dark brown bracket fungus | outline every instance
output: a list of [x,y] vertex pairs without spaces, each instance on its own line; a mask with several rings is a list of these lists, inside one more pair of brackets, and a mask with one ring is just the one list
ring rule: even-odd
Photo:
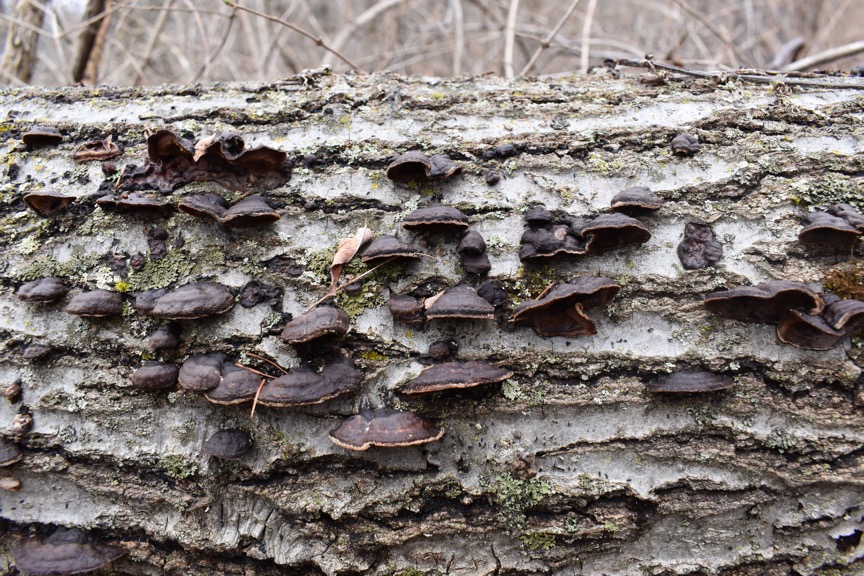
[[461,171],[463,166],[454,162],[447,155],[434,155],[430,158],[421,151],[409,151],[394,158],[387,167],[386,174],[389,179],[398,182],[404,182],[445,179]]
[[196,217],[210,218],[219,222],[224,218],[229,206],[227,201],[222,197],[213,193],[188,196],[179,201],[178,207],[180,211]]
[[372,410],[367,406],[361,405],[359,414],[350,417],[329,434],[332,441],[340,447],[357,451],[364,451],[373,446],[384,447],[405,447],[427,443],[440,439],[445,431],[412,412],[384,408]]
[[222,354],[210,354],[208,355],[194,355],[187,358],[180,368],[178,376],[178,382],[181,388],[195,392],[206,392],[215,388],[219,385],[222,379],[222,372],[226,357]]
[[844,218],[823,212],[814,212],[807,215],[804,219],[804,226],[797,236],[800,243],[807,245],[815,245],[830,246],[840,248],[848,248],[855,244],[863,232],[854,226]]
[[814,350],[828,350],[838,345],[846,336],[846,331],[837,330],[828,325],[821,315],[811,315],[798,310],[787,310],[782,315],[776,330],[778,339],[783,342],[799,348]]
[[162,289],[151,290],[135,293],[133,305],[137,312],[143,315],[150,315],[152,312],[157,300],[168,293],[167,289],[161,288]]
[[34,126],[22,135],[22,140],[26,146],[31,147],[51,146],[59,144],[63,142],[64,138],[60,131],[56,128],[45,126]]
[[26,205],[41,216],[46,217],[52,216],[66,209],[75,200],[75,196],[69,195],[54,191],[40,191],[38,192],[32,192],[24,195],[23,199]]
[[66,295],[69,289],[61,278],[57,277],[46,277],[23,284],[17,291],[18,298],[25,302],[38,303],[49,303],[58,300]]
[[161,390],[171,388],[177,383],[179,368],[173,364],[153,362],[146,362],[133,373],[132,378],[132,383],[135,388],[147,391]]
[[823,311],[822,316],[829,325],[835,329],[842,330],[847,334],[853,334],[864,328],[864,301],[856,300],[845,299],[835,301],[828,305]]
[[507,300],[507,294],[503,284],[500,280],[493,280],[495,279],[484,282],[478,289],[476,294],[485,300],[495,307],[503,305]]
[[452,340],[439,340],[430,344],[427,353],[430,358],[438,360],[442,360],[456,354],[458,350],[458,344]]
[[239,135],[231,133],[200,140],[194,147],[191,143],[168,130],[160,130],[151,135],[147,140],[150,162],[142,167],[129,170],[120,178],[119,187],[125,190],[155,189],[167,193],[194,181],[213,181],[230,190],[249,192],[273,189],[286,183],[291,177],[291,168],[285,152],[266,147],[245,150],[245,143]]
[[80,145],[73,153],[73,160],[80,163],[90,161],[105,161],[123,154],[121,150],[113,141],[112,136],[106,138],[101,140],[93,140]]
[[217,432],[210,437],[201,447],[201,453],[204,454],[227,460],[238,460],[250,451],[253,444],[249,435],[245,431],[234,429],[230,429]]
[[616,194],[611,200],[611,210],[624,213],[628,215],[634,215],[646,212],[656,211],[663,206],[663,199],[651,191],[648,187],[640,186],[636,186],[624,190]]
[[457,286],[444,292],[426,309],[426,316],[428,320],[443,319],[463,319],[486,320],[493,319],[494,307],[476,294],[475,290],[467,286]]
[[462,237],[457,247],[457,252],[460,254],[483,254],[486,252],[487,246],[482,236],[477,232],[473,230],[468,230]]
[[262,377],[258,374],[229,362],[223,362],[221,377],[218,385],[206,392],[205,396],[208,401],[218,404],[227,405],[232,405],[254,400],[260,384]]
[[96,200],[96,204],[105,211],[124,213],[132,213],[144,216],[166,218],[175,212],[176,208],[169,202],[163,199],[151,196],[139,194],[135,192],[123,192],[118,195],[110,194],[102,197]]
[[267,382],[261,390],[258,400],[260,404],[275,407],[289,407],[319,404],[336,397],[357,390],[362,380],[361,373],[355,369],[350,360],[343,358],[327,365],[320,374],[305,368],[301,368]]
[[682,133],[675,136],[672,140],[670,144],[673,154],[687,156],[693,155],[700,151],[700,146],[698,137],[686,133]]
[[264,197],[259,195],[252,195],[236,203],[228,209],[220,220],[221,224],[226,227],[235,228],[259,226],[271,224],[279,220],[282,217],[269,205]]
[[685,224],[684,238],[677,247],[677,253],[683,267],[688,270],[704,268],[715,264],[722,258],[723,252],[722,244],[716,240],[712,228],[704,222],[695,221]]
[[435,365],[425,370],[419,375],[404,385],[401,390],[404,394],[419,394],[454,389],[461,389],[499,382],[513,376],[513,372],[483,361],[471,361],[463,362],[456,361]]
[[647,390],[657,393],[699,393],[710,392],[727,389],[733,386],[735,382],[733,378],[701,370],[675,372],[646,383]]
[[0,467],[9,466],[19,461],[23,458],[23,454],[17,444],[0,436]]
[[154,351],[165,350],[172,350],[176,348],[180,345],[180,329],[177,324],[171,323],[170,324],[158,326],[148,339],[149,348]]
[[596,334],[596,326],[593,320],[585,313],[583,309],[608,305],[621,288],[608,278],[588,276],[576,278],[565,284],[558,284],[539,299],[522,302],[514,310],[510,321],[514,324],[531,326],[538,335],[549,337],[559,336],[576,337]]
[[228,288],[220,284],[212,282],[199,282],[183,286],[156,299],[150,314],[155,317],[176,320],[183,320],[194,319],[221,314],[230,310],[235,304],[234,298]]
[[404,219],[403,225],[405,229],[427,233],[449,233],[458,232],[467,229],[469,225],[469,218],[458,209],[448,206],[435,205],[415,210]]
[[481,276],[491,271],[492,266],[487,254],[471,254],[467,253],[462,255],[462,266],[466,273]]
[[69,302],[66,307],[66,313],[83,317],[97,317],[118,316],[122,314],[123,303],[119,294],[115,292],[111,292],[104,290],[96,290],[77,294]]
[[856,210],[849,204],[842,203],[831,206],[827,211],[832,215],[842,218],[863,233],[864,233],[864,214],[862,214]]
[[586,250],[590,254],[597,254],[631,244],[643,244],[651,238],[650,232],[638,220],[620,213],[601,215],[591,221],[581,230],[581,234],[585,241]]
[[705,296],[704,306],[711,312],[727,318],[753,323],[776,324],[787,310],[799,309],[813,315],[821,313],[824,303],[818,294],[804,284],[787,281],[773,281],[753,286],[743,286],[724,291],[714,292]]
[[406,295],[391,295],[387,302],[387,306],[394,319],[409,324],[418,324],[424,322],[424,309],[422,301],[412,296]]
[[347,334],[350,323],[350,317],[340,307],[325,303],[288,322],[281,333],[281,337],[284,342],[291,344],[301,344],[323,339],[340,339]]
[[422,251],[403,242],[394,235],[385,235],[376,238],[367,246],[363,253],[361,258],[362,262],[374,265],[385,261],[389,259],[394,258],[401,260],[419,260],[424,254]]
[[121,547],[104,544],[85,532],[77,529],[60,529],[46,538],[34,537],[23,538],[15,547],[13,553],[15,564],[19,571],[30,576],[61,576],[86,573],[97,570],[126,555],[126,551]]

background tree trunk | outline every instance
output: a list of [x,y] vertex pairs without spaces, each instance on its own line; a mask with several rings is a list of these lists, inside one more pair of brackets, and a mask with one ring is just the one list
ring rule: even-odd
[[[21,382],[23,401],[0,406],[0,427],[8,437],[16,412],[32,410],[34,428],[22,439],[26,457],[1,473],[21,480],[20,492],[0,491],[0,566],[12,564],[10,549],[20,534],[78,525],[131,551],[115,568],[130,574],[311,574],[849,574],[861,571],[864,488],[861,341],[821,353],[779,344],[771,326],[744,324],[708,314],[701,302],[707,291],[778,278],[819,284],[831,270],[846,270],[855,287],[849,255],[806,250],[795,239],[808,205],[863,201],[864,142],[859,91],[782,91],[768,87],[688,81],[650,87],[635,81],[578,78],[549,81],[425,80],[376,75],[295,78],[276,84],[134,89],[6,90],[0,95],[8,120],[0,136],[6,157],[0,216],[0,343],[0,387]],[[610,307],[595,311],[599,334],[582,338],[544,338],[504,320],[407,326],[393,321],[384,304],[390,292],[435,291],[464,279],[453,239],[433,237],[424,246],[433,258],[371,277],[358,296],[338,298],[354,319],[343,349],[365,373],[361,393],[300,411],[259,407],[250,421],[248,405],[218,407],[191,393],[141,393],[132,389],[129,376],[151,354],[146,338],[157,323],[128,309],[122,318],[91,321],[64,314],[64,303],[39,307],[18,301],[13,292],[26,280],[59,273],[78,290],[99,287],[131,292],[213,278],[239,290],[252,279],[284,289],[284,296],[211,319],[184,322],[178,363],[188,354],[221,351],[236,361],[267,369],[243,353],[264,355],[287,367],[298,365],[297,353],[278,339],[287,313],[297,315],[326,292],[328,264],[337,243],[363,225],[410,240],[400,223],[410,210],[435,201],[463,208],[488,243],[493,277],[502,280],[513,304],[536,295],[553,279],[588,274],[608,275],[623,286]],[[105,176],[99,164],[74,165],[70,154],[81,142],[110,135],[126,149],[117,165],[145,162],[144,133],[166,127],[195,138],[235,129],[253,146],[267,144],[299,158],[290,183],[267,194],[280,203],[281,221],[262,229],[229,231],[182,213],[161,221],[93,209]],[[525,207],[538,203],[576,215],[605,211],[613,194],[632,185],[648,185],[667,201],[659,213],[642,218],[653,234],[647,245],[541,266],[521,265],[517,257]],[[421,447],[351,453],[330,443],[327,432],[356,410],[362,397],[378,405],[410,407],[444,424],[443,440]],[[443,338],[457,342],[461,359],[490,359],[516,372],[512,380],[481,390],[406,400],[394,390],[422,369],[429,343]],[[388,156],[416,147],[450,154],[466,166],[462,175],[435,185],[397,186],[383,175]],[[698,367],[734,376],[737,385],[727,392],[677,397],[651,395],[643,384],[662,373]],[[684,272],[675,253],[685,224],[697,218],[711,223],[726,252],[715,268]],[[230,465],[198,454],[204,439],[226,427],[240,427],[255,435],[255,452]],[[79,197],[63,214],[43,219],[24,208],[22,194],[39,188],[64,190]],[[24,150],[20,134],[34,122],[54,124],[67,136],[58,147]],[[690,158],[672,157],[668,142],[681,130],[700,136],[702,151]],[[25,361],[21,351],[34,342],[55,348],[45,361]],[[158,261],[152,243],[156,226],[168,231],[167,255]],[[214,184],[194,183],[173,196],[213,190],[236,199]],[[519,155],[500,159],[489,151],[503,143],[515,143]],[[495,187],[484,183],[488,168],[504,175]],[[130,262],[140,252],[147,265],[135,273]]]
[[38,31],[41,27],[44,14],[42,4],[28,0],[18,0],[12,15],[13,20],[9,24],[9,29],[2,61],[0,61],[0,71],[7,83],[12,78],[18,79],[21,83],[26,84],[30,82],[37,57],[37,50],[39,38]]

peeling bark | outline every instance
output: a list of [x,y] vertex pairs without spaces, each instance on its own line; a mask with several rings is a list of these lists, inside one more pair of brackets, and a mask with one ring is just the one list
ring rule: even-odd
[[[864,133],[860,93],[822,90],[776,92],[769,88],[690,81],[650,87],[631,80],[576,78],[552,81],[425,80],[382,76],[309,76],[272,84],[136,89],[6,90],[0,96],[9,119],[0,136],[7,176],[0,186],[0,366],[0,388],[20,381],[23,401],[0,406],[0,432],[9,437],[14,416],[25,405],[33,414],[33,429],[23,437],[24,459],[1,472],[21,480],[20,492],[0,492],[0,567],[12,564],[10,549],[21,533],[78,525],[131,551],[115,568],[125,574],[308,574],[850,574],[864,569],[864,439],[861,341],[854,338],[827,352],[802,351],[777,342],[773,328],[714,317],[701,306],[704,294],[725,287],[780,279],[819,284],[827,272],[851,256],[800,246],[796,236],[808,207],[847,201],[864,205]],[[539,294],[551,280],[592,273],[615,279],[623,288],[607,308],[591,309],[599,334],[581,338],[544,338],[508,323],[505,309],[491,322],[436,322],[419,327],[395,323],[384,304],[390,293],[431,292],[465,279],[454,240],[433,237],[425,249],[433,258],[372,274],[357,295],[337,297],[353,321],[342,348],[365,373],[361,393],[306,409],[256,408],[213,405],[194,393],[134,391],[129,377],[145,358],[179,362],[188,354],[223,352],[231,359],[275,373],[275,369],[243,355],[247,351],[295,367],[303,354],[279,341],[281,327],[326,293],[335,245],[361,226],[411,239],[400,223],[411,210],[434,201],[459,207],[486,240],[492,271],[509,292],[508,309]],[[70,156],[79,143],[112,135],[125,151],[116,164],[140,164],[146,159],[145,131],[165,128],[196,137],[236,130],[250,144],[284,149],[296,161],[292,179],[267,195],[279,203],[280,221],[264,228],[232,231],[182,213],[155,221],[95,209],[94,200],[113,187],[98,164],[76,165]],[[21,302],[13,293],[24,281],[51,274],[65,276],[74,288],[138,291],[212,278],[238,291],[250,280],[285,289],[283,298],[181,325],[183,345],[174,355],[149,352],[146,339],[158,323],[129,309],[120,319],[87,320],[66,315],[62,303],[40,306]],[[647,185],[666,201],[656,214],[640,217],[653,234],[646,244],[544,266],[518,262],[523,209],[537,203],[576,215],[600,214],[620,189]],[[327,433],[356,410],[363,397],[376,406],[407,407],[444,424],[444,439],[424,446],[353,453],[331,444]],[[516,373],[509,381],[474,390],[406,399],[394,391],[424,368],[430,342],[457,341],[461,360],[490,360]],[[414,187],[389,181],[383,173],[390,157],[412,148],[448,155],[465,166],[461,176]],[[710,394],[672,397],[648,393],[644,383],[676,369],[704,369],[735,377],[735,387]],[[723,257],[714,267],[684,271],[675,252],[687,221],[709,222],[723,247]],[[215,430],[242,428],[255,437],[255,451],[235,464],[200,456],[200,446]],[[44,186],[78,196],[65,213],[45,219],[26,209],[22,195]],[[26,150],[18,138],[33,122],[60,127],[67,139],[58,147]],[[698,136],[702,149],[693,157],[673,157],[668,142],[682,130]],[[238,199],[214,183],[195,182],[165,197],[212,192]],[[23,360],[22,349],[33,342],[55,349],[41,361]],[[168,232],[158,260],[147,257],[157,225]],[[500,159],[488,151],[511,142],[519,155]],[[495,187],[484,182],[490,168],[504,176]],[[364,271],[349,264],[344,277]]]

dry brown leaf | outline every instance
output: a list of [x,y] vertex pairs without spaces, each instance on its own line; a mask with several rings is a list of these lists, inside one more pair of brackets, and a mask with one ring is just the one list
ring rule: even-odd
[[202,138],[197,141],[194,147],[193,161],[197,162],[200,158],[206,152],[207,148],[213,144],[217,137],[216,135],[211,135]]
[[423,304],[424,310],[427,310],[447,291],[445,290],[423,300]]
[[374,236],[374,232],[365,226],[358,229],[354,237],[340,240],[338,246],[336,254],[331,265],[331,284],[327,294],[328,296],[336,294],[337,287],[343,267],[352,259],[363,245],[371,240]]

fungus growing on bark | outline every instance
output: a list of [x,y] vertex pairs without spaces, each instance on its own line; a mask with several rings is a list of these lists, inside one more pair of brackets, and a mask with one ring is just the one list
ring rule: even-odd
[[167,289],[161,288],[154,290],[149,290],[137,293],[134,297],[133,307],[142,315],[150,315],[155,307],[157,300],[168,293]]
[[539,336],[565,336],[572,337],[596,334],[596,326],[593,320],[583,311],[588,308],[608,305],[621,288],[608,278],[588,276],[576,278],[565,284],[558,284],[538,299],[524,301],[515,308],[510,321],[516,325],[530,325]]
[[22,140],[27,147],[34,147],[49,146],[59,144],[63,142],[64,138],[60,131],[56,128],[45,126],[34,126],[22,135]]
[[78,163],[89,161],[104,161],[118,156],[122,153],[118,146],[114,143],[110,134],[106,139],[89,141],[82,144],[73,152],[73,160]]
[[487,246],[482,236],[477,232],[473,230],[468,230],[462,237],[457,247],[457,252],[460,254],[483,254],[486,252]]
[[188,196],[182,199],[178,205],[179,210],[196,217],[209,218],[221,222],[228,209],[228,202],[220,195],[212,193],[201,194]]
[[242,430],[232,429],[218,431],[214,434],[202,445],[201,450],[202,454],[208,455],[227,460],[238,460],[248,453],[252,447],[252,441],[248,434]]
[[832,327],[825,321],[821,315],[813,315],[797,310],[785,310],[781,316],[776,331],[778,339],[783,342],[799,348],[815,350],[828,350],[839,344],[846,337],[846,332]]
[[513,376],[513,372],[483,361],[471,361],[463,362],[455,361],[442,364],[438,364],[426,369],[419,375],[404,385],[401,391],[407,394],[420,394],[445,390],[469,388],[502,381]]
[[198,282],[183,286],[156,299],[150,315],[160,318],[176,320],[182,320],[194,319],[221,314],[233,308],[235,302],[233,296],[226,286],[212,282]]
[[728,290],[710,293],[704,298],[704,305],[711,312],[727,318],[753,323],[775,324],[786,310],[800,309],[810,314],[820,314],[823,308],[823,302],[819,295],[804,284],[787,281],[772,281],[754,286],[742,286]]
[[0,467],[3,467],[11,465],[19,461],[24,457],[18,445],[10,440],[0,437]]
[[134,192],[123,192],[118,195],[112,194],[104,196],[96,200],[96,204],[106,211],[122,213],[133,213],[146,216],[167,217],[174,213],[176,209],[171,203],[166,200],[153,196],[145,195]]
[[206,399],[216,404],[229,405],[243,403],[254,399],[260,384],[261,376],[249,370],[237,366],[229,362],[223,362],[220,383],[214,388],[207,391],[205,395]]
[[700,146],[698,137],[685,133],[681,133],[673,138],[670,144],[673,154],[687,156],[693,155],[700,151]]
[[84,531],[77,529],[59,529],[45,539],[35,536],[24,538],[14,547],[13,554],[15,564],[19,571],[30,576],[63,576],[93,572],[128,554],[123,548],[102,543]]
[[451,340],[439,340],[430,344],[427,353],[429,357],[437,360],[441,360],[447,358],[452,355],[455,355],[458,349],[458,346],[456,342]]
[[645,384],[649,391],[659,393],[699,393],[716,391],[726,389],[734,385],[734,380],[730,377],[716,374],[711,372],[698,370],[676,372],[651,381]]
[[178,379],[179,369],[176,365],[168,363],[150,362],[146,362],[134,372],[132,376],[132,382],[134,387],[139,389],[149,391],[160,390],[171,388],[176,384]]
[[499,280],[488,280],[478,288],[477,295],[485,300],[495,307],[503,305],[507,300],[507,295],[503,283]]
[[426,316],[428,320],[443,319],[467,319],[484,320],[493,318],[494,307],[486,301],[478,296],[474,290],[467,286],[457,286],[444,292],[426,309]]
[[315,372],[306,368],[301,368],[271,380],[264,385],[258,397],[258,402],[267,406],[280,407],[286,407],[319,404],[343,394],[354,391],[359,387],[361,380],[361,373],[355,369],[349,359],[342,358],[326,365],[321,374]]
[[296,318],[288,322],[281,333],[281,337],[284,342],[291,344],[301,344],[323,339],[332,340],[338,340],[347,334],[350,323],[350,317],[340,308],[334,304],[324,303]]
[[842,218],[855,227],[864,234],[864,216],[850,205],[849,204],[841,203],[832,206],[828,208],[828,212],[832,215]]
[[412,296],[392,294],[387,302],[388,309],[395,320],[403,322],[407,324],[416,324],[424,322],[424,310],[422,301]]
[[405,229],[431,233],[449,233],[461,231],[467,229],[469,225],[468,217],[458,209],[448,206],[438,205],[417,209],[404,218],[403,225]]
[[179,370],[178,381],[181,388],[195,392],[206,392],[215,388],[220,384],[225,357],[222,353],[203,355],[193,355],[186,359]]
[[357,451],[364,451],[373,446],[384,447],[401,447],[418,445],[438,440],[443,436],[444,430],[432,424],[415,413],[384,408],[372,410],[365,403],[360,406],[360,413],[350,417],[329,434],[332,441],[340,447]]
[[31,192],[23,196],[24,203],[39,215],[45,217],[52,216],[62,211],[70,205],[75,200],[75,196],[69,195],[54,191],[42,190],[44,191]]
[[719,261],[723,254],[722,244],[716,240],[713,231],[709,225],[703,222],[695,221],[686,224],[683,240],[678,244],[677,253],[683,267],[688,270],[698,269],[710,266]]
[[472,274],[480,276],[488,273],[492,267],[490,260],[486,254],[474,254],[466,253],[462,255],[462,264],[463,268],[468,274]]
[[398,182],[406,182],[442,179],[447,178],[461,171],[463,166],[454,162],[447,155],[434,155],[430,158],[421,151],[410,151],[396,157],[391,161],[386,170],[387,177]]
[[803,222],[806,226],[798,233],[798,239],[802,244],[813,245],[831,246],[841,248],[852,247],[863,232],[857,228],[844,218],[823,212],[808,213]]
[[257,226],[269,224],[278,221],[281,217],[267,202],[265,198],[259,195],[252,195],[240,201],[228,209],[220,220],[220,222],[223,226],[236,228]]
[[171,323],[157,327],[148,339],[148,344],[151,350],[155,351],[162,350],[168,350],[177,348],[180,343],[180,329],[178,325],[174,323]]
[[422,251],[403,242],[394,235],[385,235],[374,239],[363,252],[361,259],[362,262],[374,265],[395,257],[400,260],[415,260],[420,259],[423,255]]
[[19,299],[26,302],[37,303],[49,303],[58,300],[66,295],[69,289],[61,278],[57,277],[47,277],[25,283],[20,287],[16,293]]
[[48,358],[54,351],[53,347],[37,343],[26,346],[21,353],[21,357],[26,360],[33,361],[39,361]]
[[842,330],[847,334],[853,334],[864,327],[864,301],[848,299],[837,300],[828,304],[823,311],[822,315],[826,322],[832,327],[838,330]]
[[111,292],[104,290],[95,290],[87,292],[79,293],[70,300],[66,307],[66,313],[83,317],[97,317],[117,316],[121,315],[123,303],[119,294],[115,292]]
[[530,226],[545,226],[551,224],[554,220],[553,214],[543,206],[538,205],[531,208],[524,214],[524,218]]
[[581,235],[585,240],[585,247],[588,253],[597,254],[611,250],[630,244],[643,244],[651,238],[650,232],[637,220],[620,213],[601,215],[589,222],[581,231]]
[[651,191],[648,187],[640,186],[636,186],[624,190],[616,194],[611,200],[611,210],[631,215],[658,210],[663,204],[663,199]]
[[229,133],[202,139],[194,146],[188,141],[167,130],[159,130],[147,138],[149,162],[142,167],[127,170],[119,182],[119,188],[127,190],[156,189],[165,194],[193,181],[214,181],[228,189],[244,192],[249,192],[273,189],[286,183],[291,177],[291,168],[285,152],[266,147],[246,149],[244,140],[237,134]]

